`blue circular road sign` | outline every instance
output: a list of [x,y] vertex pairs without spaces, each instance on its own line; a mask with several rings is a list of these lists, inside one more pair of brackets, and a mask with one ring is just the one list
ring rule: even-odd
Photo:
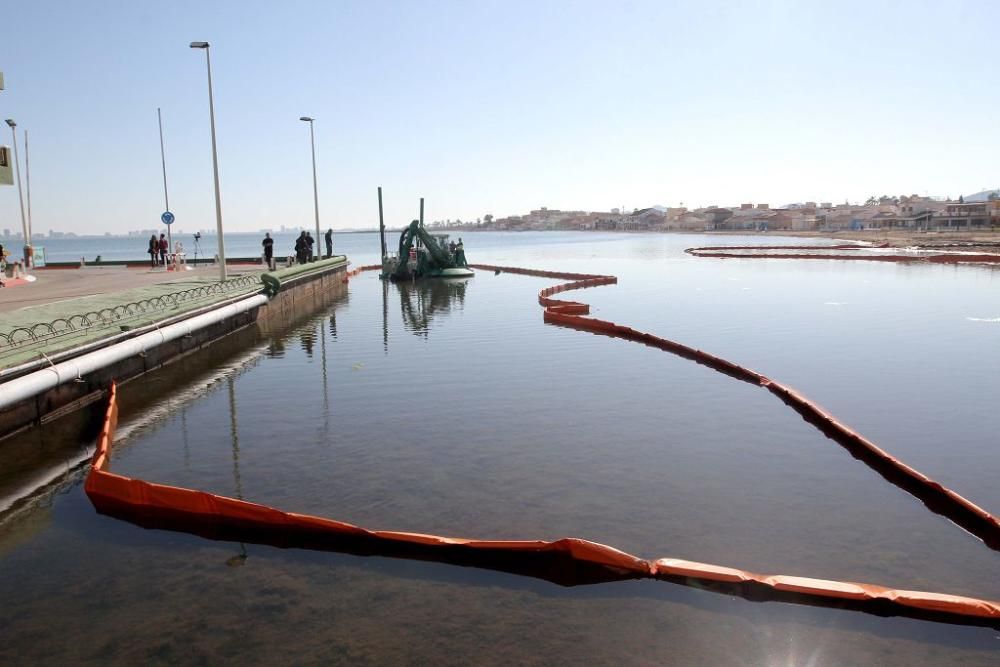
[[169,225],[173,223],[175,218],[171,212],[167,211],[161,215],[161,220],[164,224]]

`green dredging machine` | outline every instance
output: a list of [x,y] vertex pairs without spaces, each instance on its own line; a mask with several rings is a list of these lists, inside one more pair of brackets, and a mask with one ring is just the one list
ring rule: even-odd
[[474,272],[468,268],[463,245],[460,238],[457,243],[450,242],[447,234],[433,234],[427,231],[423,224],[423,197],[420,201],[420,219],[412,221],[401,233],[399,239],[398,253],[394,255],[387,252],[382,211],[381,188],[379,189],[380,238],[382,249],[382,267],[381,278],[396,281],[423,278],[465,278],[473,276]]

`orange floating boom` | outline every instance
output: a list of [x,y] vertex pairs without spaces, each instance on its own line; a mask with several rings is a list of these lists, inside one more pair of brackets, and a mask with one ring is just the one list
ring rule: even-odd
[[[653,578],[751,597],[846,608],[882,614],[891,613],[930,620],[1000,627],[1000,602],[939,593],[893,589],[871,584],[766,574],[673,558],[646,560],[602,544],[570,537],[557,540],[483,540],[370,529],[326,518],[293,513],[201,491],[162,485],[118,475],[108,469],[118,410],[116,385],[111,385],[105,418],[84,489],[97,511],[149,527],[186,531],[208,537],[295,547],[412,558],[476,566],[536,576],[567,585],[638,578]],[[735,378],[765,387],[828,435],[888,478],[887,469],[904,481],[891,480],[997,548],[1000,524],[993,515],[889,455],[797,392],[754,371],[696,349],[623,326],[585,316],[589,311],[587,304],[549,298],[560,292],[617,283],[616,277],[479,265],[475,268],[573,281],[544,289],[538,296],[546,322],[637,341],[688,358]],[[349,275],[381,267],[367,266],[352,271]]]

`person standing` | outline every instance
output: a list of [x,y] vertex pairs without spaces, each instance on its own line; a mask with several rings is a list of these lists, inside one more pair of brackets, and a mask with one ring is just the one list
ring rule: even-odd
[[306,235],[306,243],[307,261],[312,263],[314,256],[314,248],[315,240],[307,230]]
[[273,239],[271,238],[269,233],[265,233],[265,237],[262,242],[265,263],[270,271],[274,269],[273,262]]
[[158,247],[160,256],[160,264],[166,266],[167,262],[166,260],[169,249],[169,244],[165,234],[161,233],[158,243]]
[[325,234],[326,256],[328,258],[332,257],[333,241],[333,235],[332,228],[328,228],[327,232]]
[[157,257],[159,250],[159,243],[154,233],[150,238],[147,251],[149,255],[150,253],[151,268],[156,268],[157,264]]
[[306,232],[302,231],[296,240],[295,244],[296,262],[300,264],[305,263],[307,248]]

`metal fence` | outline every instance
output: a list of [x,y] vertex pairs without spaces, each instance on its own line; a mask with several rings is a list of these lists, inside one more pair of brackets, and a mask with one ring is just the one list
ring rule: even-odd
[[261,285],[259,273],[241,275],[219,283],[212,283],[188,289],[101,309],[75,314],[36,324],[16,327],[6,332],[0,332],[0,355],[38,343],[46,343],[61,336],[83,332],[91,329],[123,324],[128,321],[163,313],[186,304],[202,301],[208,301],[214,297],[246,291]]

